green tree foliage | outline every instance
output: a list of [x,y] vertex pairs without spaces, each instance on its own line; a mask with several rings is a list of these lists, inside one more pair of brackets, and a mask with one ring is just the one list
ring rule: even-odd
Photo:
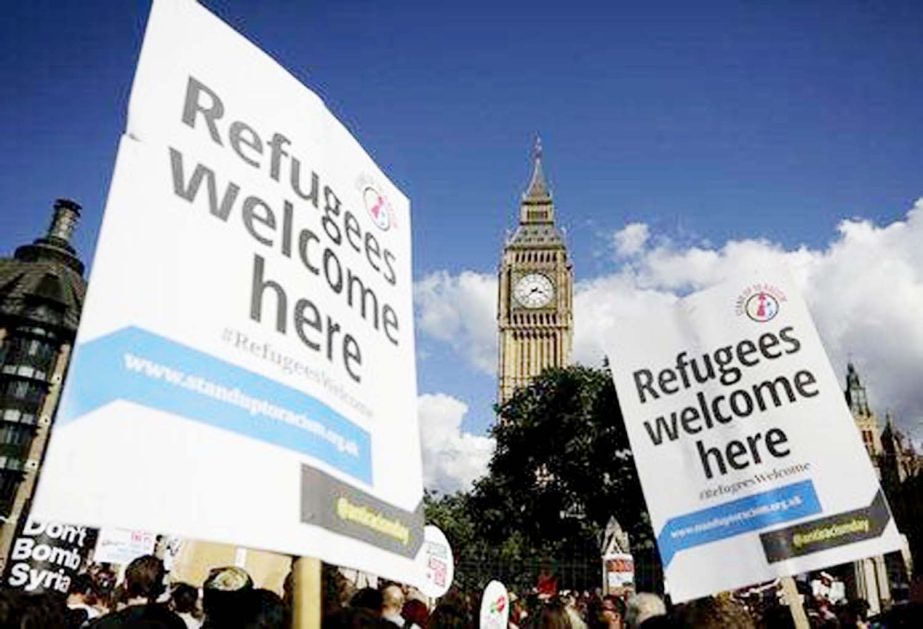
[[492,432],[497,444],[488,475],[476,484],[473,500],[483,515],[488,534],[504,537],[514,528],[536,543],[588,538],[593,543],[612,515],[625,527],[634,530],[644,509],[634,464],[610,375],[604,370],[574,366],[569,368],[547,370],[529,387],[518,390],[512,398],[498,410],[500,418]]
[[535,577],[542,566],[553,564],[555,548],[535,544],[525,539],[521,532],[513,530],[502,539],[489,538],[485,533],[480,515],[472,505],[472,494],[461,492],[450,495],[441,495],[428,491],[424,496],[424,509],[427,523],[436,525],[444,532],[453,549],[455,564],[455,584],[463,590],[472,593],[480,592],[491,579],[499,579],[514,591],[525,592],[535,586]]
[[[487,475],[477,481],[471,493],[442,497],[428,496],[427,517],[438,524],[461,553],[459,565],[473,566],[477,559],[488,566],[519,565],[526,572],[535,572],[539,563],[553,568],[564,559],[590,561],[593,581],[598,582],[599,543],[608,520],[614,516],[630,535],[637,562],[648,567],[657,560],[641,491],[610,374],[605,370],[576,366],[547,370],[528,387],[520,389],[498,410],[499,418],[491,433],[497,444]],[[659,562],[650,577],[653,582],[659,574]],[[534,573],[522,577],[534,583]]]

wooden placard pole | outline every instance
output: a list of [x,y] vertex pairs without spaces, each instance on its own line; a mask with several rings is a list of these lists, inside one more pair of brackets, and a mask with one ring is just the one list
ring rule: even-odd
[[796,586],[794,579],[791,577],[783,577],[781,580],[781,587],[790,610],[795,629],[809,629],[810,625],[801,602],[801,598]]
[[301,557],[296,559],[293,568],[292,617],[292,629],[320,629],[322,617],[321,580],[321,562],[318,558]]

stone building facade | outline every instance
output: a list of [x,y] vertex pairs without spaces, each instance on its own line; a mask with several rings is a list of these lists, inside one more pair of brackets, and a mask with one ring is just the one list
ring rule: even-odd
[[541,145],[537,140],[533,156],[533,170],[530,182],[521,200],[518,226],[505,243],[499,270],[498,318],[499,346],[498,368],[499,384],[498,400],[500,404],[508,400],[516,389],[527,385],[546,368],[565,366],[569,361],[572,344],[573,312],[573,271],[563,236],[555,222],[555,210],[551,193],[543,174]]
[[30,244],[18,247],[11,258],[0,258],[0,517],[0,560],[4,560],[31,499],[76,333],[86,288],[84,265],[78,258],[71,240],[80,215],[80,205],[62,198],[55,203],[53,217],[47,233]]
[[[867,391],[855,366],[850,362],[847,366],[845,397],[863,442],[890,504],[899,529],[904,532],[908,523],[901,519],[904,484],[915,477],[920,469],[920,459],[908,437],[896,428],[890,414],[886,414],[885,426],[882,430],[878,417],[869,404]],[[877,556],[854,562],[843,568],[843,574],[850,596],[866,599],[874,613],[905,593],[896,591],[906,585],[910,574],[909,549],[904,553],[893,553],[886,556]]]

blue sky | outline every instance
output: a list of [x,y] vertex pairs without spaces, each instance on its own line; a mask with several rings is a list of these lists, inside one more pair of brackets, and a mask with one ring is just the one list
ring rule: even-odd
[[[495,381],[490,369],[494,277],[505,232],[515,224],[519,196],[529,177],[532,137],[542,134],[546,168],[578,278],[577,323],[590,320],[589,307],[603,290],[614,306],[670,297],[713,282],[745,259],[782,259],[798,267],[836,368],[849,356],[865,371],[872,399],[912,431],[923,418],[923,399],[908,380],[919,380],[923,338],[908,317],[922,301],[920,212],[909,211],[923,192],[919,142],[923,128],[923,4],[916,2],[480,2],[256,2],[208,0],[204,4],[265,50],[321,96],[412,201],[418,305],[419,384],[428,406],[422,418],[443,428],[426,444],[443,459],[483,457],[489,446],[480,436],[490,422]],[[0,22],[0,252],[5,254],[44,231],[54,197],[71,196],[86,208],[76,244],[84,259],[91,259],[149,2],[115,1],[74,3],[43,1],[10,4]],[[594,362],[588,339],[597,330],[577,329],[577,359]],[[444,484],[472,472],[446,468],[430,477]]]

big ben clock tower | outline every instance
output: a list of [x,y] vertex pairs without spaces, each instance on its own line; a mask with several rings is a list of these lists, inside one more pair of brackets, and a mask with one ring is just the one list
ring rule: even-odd
[[499,404],[506,402],[517,388],[526,385],[546,368],[563,366],[568,363],[572,342],[572,317],[573,275],[564,240],[554,221],[554,204],[543,174],[541,144],[537,139],[533,155],[534,164],[531,180],[522,198],[518,227],[505,244],[499,271],[498,327],[499,331]]

